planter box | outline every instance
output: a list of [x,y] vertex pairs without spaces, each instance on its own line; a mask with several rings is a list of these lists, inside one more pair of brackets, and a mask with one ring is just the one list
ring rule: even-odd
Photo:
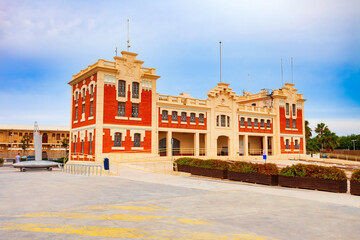
[[210,177],[224,179],[228,178],[227,177],[227,170],[209,169],[197,167],[190,166],[190,172],[192,175],[196,175]]
[[[188,165],[178,165],[177,163],[177,171],[181,172],[185,172],[190,173],[190,166]],[[174,170],[175,172],[175,169]]]
[[244,173],[229,171],[228,174],[228,179],[232,180],[239,181],[254,183],[267,185],[276,186],[278,185],[278,175],[264,175],[256,173]]
[[322,179],[306,177],[295,177],[279,176],[279,184],[280,186],[296,188],[308,189],[326,191],[331,192],[342,193],[346,193],[347,191],[347,180],[340,180],[336,181],[334,180]]
[[360,183],[356,181],[350,181],[350,193],[353,195],[360,195]]

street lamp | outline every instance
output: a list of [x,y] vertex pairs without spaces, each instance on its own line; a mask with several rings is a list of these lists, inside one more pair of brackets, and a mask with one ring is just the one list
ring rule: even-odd
[[13,142],[13,137],[14,133],[11,133],[11,145],[10,154],[10,158],[12,155],[12,151],[13,145],[12,140]]
[[352,140],[353,142],[353,146],[355,151],[355,142],[358,140]]

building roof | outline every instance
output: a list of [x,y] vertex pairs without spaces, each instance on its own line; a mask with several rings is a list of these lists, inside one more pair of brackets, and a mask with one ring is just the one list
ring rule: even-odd
[[[4,124],[0,124],[0,130],[27,130],[31,131],[34,130],[34,125],[20,125]],[[39,128],[40,131],[70,131],[70,127],[68,126],[44,126],[40,125]]]

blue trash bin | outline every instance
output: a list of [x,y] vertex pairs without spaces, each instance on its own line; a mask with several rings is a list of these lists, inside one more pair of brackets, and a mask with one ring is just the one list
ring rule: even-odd
[[104,158],[104,170],[109,170],[109,159],[108,158]]

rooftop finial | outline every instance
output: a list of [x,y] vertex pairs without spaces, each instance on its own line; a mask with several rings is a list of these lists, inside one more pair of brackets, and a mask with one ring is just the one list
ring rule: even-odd
[[128,18],[127,20],[127,50],[129,53],[130,46],[129,31],[129,24],[130,20]]

